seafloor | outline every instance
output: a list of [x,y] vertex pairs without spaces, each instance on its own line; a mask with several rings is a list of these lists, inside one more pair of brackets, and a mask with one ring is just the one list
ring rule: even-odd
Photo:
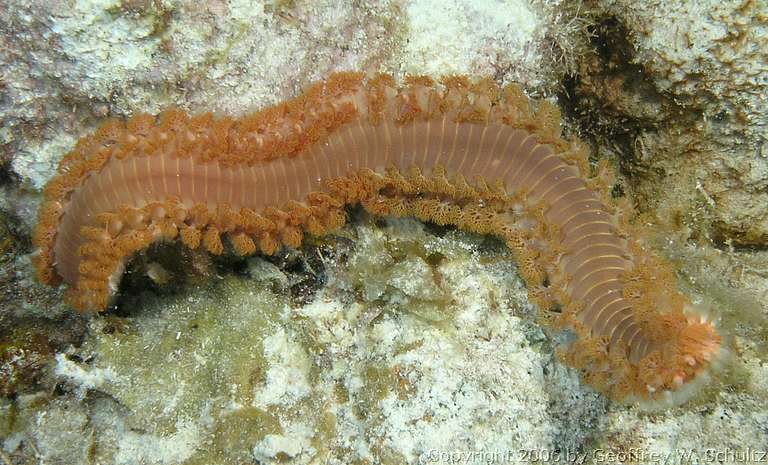
[[[626,463],[647,464],[759,463],[768,461],[768,105],[768,3],[745,1],[354,0],[196,1],[176,0],[0,1],[0,464],[209,464]],[[558,362],[559,335],[542,328],[509,252],[495,239],[407,219],[374,219],[358,208],[349,209],[350,222],[342,231],[270,257],[214,259],[173,247],[155,247],[133,260],[116,307],[101,315],[78,315],[63,304],[61,291],[39,285],[32,276],[30,239],[42,188],[63,154],[105,118],[174,107],[239,115],[292,96],[333,71],[350,69],[405,74],[490,76],[500,84],[519,82],[532,97],[551,99],[563,109],[565,131],[592,146],[592,161],[607,159],[619,172],[615,194],[628,197],[655,232],[654,244],[675,266],[681,288],[712,313],[726,339],[729,355],[694,399],[678,407],[653,412],[611,401],[581,382],[577,373]]]

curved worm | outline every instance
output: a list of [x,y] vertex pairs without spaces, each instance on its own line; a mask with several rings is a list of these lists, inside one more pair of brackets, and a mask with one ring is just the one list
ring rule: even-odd
[[427,77],[410,77],[401,88],[386,74],[367,79],[359,73],[338,73],[317,84],[297,98],[238,119],[204,114],[190,117],[180,110],[109,121],[79,143],[60,163],[58,174],[48,183],[34,240],[38,252],[34,260],[41,280],[52,285],[62,280],[68,285],[67,300],[80,310],[102,310],[116,291],[126,260],[153,242],[179,240],[190,248],[203,247],[212,254],[222,254],[228,246],[238,254],[273,253],[281,246],[298,247],[305,234],[322,235],[345,224],[345,205],[358,202],[375,215],[404,215],[501,237],[512,250],[544,321],[575,333],[575,340],[563,351],[565,362],[581,370],[582,379],[617,399],[668,399],[702,377],[721,350],[721,339],[712,323],[696,313],[688,298],[677,291],[670,268],[649,251],[641,236],[610,197],[610,172],[603,164],[592,178],[583,145],[561,138],[559,110],[545,101],[534,111],[525,95],[514,85],[501,90],[491,81],[452,77],[438,85]]

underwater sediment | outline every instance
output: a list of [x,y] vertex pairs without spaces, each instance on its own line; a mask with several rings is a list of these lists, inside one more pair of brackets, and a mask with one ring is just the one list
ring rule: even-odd
[[[761,2],[676,6],[673,14],[652,4],[605,2],[583,6],[518,2],[266,2],[258,6],[234,1],[198,5],[182,2],[76,2],[71,11],[52,16],[46,3],[15,4],[0,14],[4,99],[0,99],[4,238],[0,293],[2,348],[2,459],[19,464],[41,459],[51,463],[419,463],[498,457],[532,444],[539,450],[582,453],[594,464],[601,450],[641,459],[640,453],[744,451],[765,442],[765,308],[759,297],[766,289],[760,198],[761,175],[759,90]],[[99,317],[81,317],[61,302],[61,291],[37,285],[30,262],[30,241],[43,185],[51,178],[61,157],[108,119],[158,113],[172,105],[191,115],[206,113],[235,118],[295,97],[333,72],[353,69],[394,74],[393,90],[404,86],[404,75],[429,75],[439,84],[443,75],[491,76],[499,88],[516,81],[525,93],[562,111],[565,140],[578,135],[590,156],[582,174],[590,178],[599,166],[614,166],[617,176],[608,200],[632,203],[650,250],[660,252],[674,267],[667,281],[716,321],[732,357],[688,404],[648,414],[595,392],[555,354],[573,340],[540,324],[539,299],[516,255],[501,240],[413,219],[374,218],[358,207],[341,210],[349,223],[329,235],[303,235],[303,245],[266,256],[209,255],[202,238],[196,250],[168,243],[126,259],[115,307]],[[405,206],[448,197],[412,194]],[[230,253],[229,231],[219,228],[220,245]],[[694,45],[669,48],[673,36]],[[404,166],[403,177],[412,186],[419,183]],[[207,246],[219,250],[213,232]],[[679,453],[669,463],[686,463]]]

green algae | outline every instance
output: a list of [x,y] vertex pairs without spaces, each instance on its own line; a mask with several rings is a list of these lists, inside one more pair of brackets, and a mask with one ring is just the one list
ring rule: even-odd
[[[280,425],[279,417],[264,410],[250,406],[246,406],[220,416],[213,430],[213,449],[219,458],[227,457],[242,460],[247,460],[250,453],[250,448],[269,434],[281,434],[283,431]],[[201,454],[200,459],[207,454]]]
[[[253,388],[265,368],[262,340],[274,329],[277,314],[286,305],[281,298],[269,292],[252,292],[243,281],[230,277],[221,282],[214,291],[200,296],[193,302],[178,301],[167,308],[148,306],[147,314],[122,322],[122,331],[102,332],[83,347],[98,357],[98,364],[118,373],[119,378],[105,389],[131,410],[157,412],[150,422],[158,431],[173,432],[177,421],[184,418],[198,418],[211,400],[211,393],[219,392],[230,396],[234,401],[246,404],[252,401]],[[168,410],[169,399],[174,399],[172,409]],[[97,320],[95,324],[104,327],[104,323]]]

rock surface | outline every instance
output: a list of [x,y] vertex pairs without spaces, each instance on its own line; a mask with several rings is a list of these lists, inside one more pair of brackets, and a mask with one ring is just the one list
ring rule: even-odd
[[768,129],[768,52],[768,4],[764,1],[708,1],[686,2],[603,0],[590,12],[599,20],[594,28],[596,51],[581,62],[581,81],[576,86],[580,113],[590,113],[595,132],[612,135],[600,149],[605,155],[618,158],[629,178],[639,202],[647,211],[656,211],[660,221],[671,223],[681,216],[696,224],[695,233],[720,243],[763,245],[768,238],[768,152],[766,136]]
[[[766,2],[681,2],[605,0],[593,2],[458,0],[199,2],[171,0],[84,0],[68,3],[8,0],[0,12],[0,342],[0,462],[19,464],[439,463],[612,462],[680,464],[715,460],[748,462],[768,444],[767,308],[768,166],[766,155]],[[682,286],[720,317],[732,355],[697,399],[676,409],[653,413],[611,403],[582,384],[555,356],[559,335],[542,331],[508,252],[495,240],[404,220],[375,221],[353,209],[353,222],[338,234],[268,260],[219,261],[170,249],[154,257],[140,257],[125,286],[142,294],[124,297],[117,312],[98,317],[73,315],[61,302],[59,291],[39,287],[31,277],[29,235],[40,187],[50,177],[60,156],[105,117],[157,111],[168,106],[242,114],[288,97],[334,70],[361,69],[394,73],[491,75],[500,83],[519,81],[532,96],[557,97],[566,115],[566,130],[580,135],[621,169],[618,193],[629,194],[660,230],[658,246],[676,264]],[[151,265],[155,281],[144,276]]]

